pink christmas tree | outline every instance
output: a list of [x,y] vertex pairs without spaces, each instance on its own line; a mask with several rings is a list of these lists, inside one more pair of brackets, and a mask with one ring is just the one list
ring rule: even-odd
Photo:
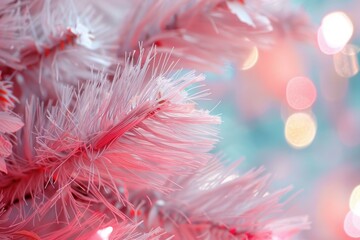
[[0,194],[0,239],[236,239],[269,240],[288,239],[309,226],[306,217],[287,217],[280,199],[289,189],[269,192],[269,175],[261,168],[252,170],[241,176],[238,172],[238,162],[225,166],[219,156],[211,152],[219,139],[217,127],[221,119],[198,107],[197,101],[210,95],[205,89],[191,95],[187,90],[192,84],[204,81],[204,75],[194,71],[184,71],[183,68],[201,71],[220,71],[225,61],[240,61],[252,46],[269,47],[279,36],[307,40],[311,34],[306,17],[300,10],[295,10],[285,1],[176,0],[152,1],[132,1],[108,0],[103,2],[80,0],[5,0],[0,3]]

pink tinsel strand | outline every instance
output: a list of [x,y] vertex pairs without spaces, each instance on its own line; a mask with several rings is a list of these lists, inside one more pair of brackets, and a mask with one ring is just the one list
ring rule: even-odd
[[28,0],[20,1],[8,0],[0,1],[0,42],[0,71],[3,71],[5,66],[12,69],[18,69],[22,68],[21,58],[20,53],[21,49],[27,45],[29,40],[26,35],[25,31],[26,27],[26,17],[23,12],[24,6],[30,2]]
[[181,59],[181,67],[211,71],[218,71],[222,68],[225,61],[242,62],[247,56],[248,52],[254,45],[260,47],[268,47],[276,40],[279,35],[288,35],[301,40],[308,39],[312,34],[311,28],[305,14],[300,10],[292,10],[288,5],[288,1],[281,1],[280,5],[278,0],[264,1],[259,0],[247,1],[215,0],[167,0],[163,1],[150,0],[146,1],[134,1],[133,8],[129,10],[127,23],[123,24],[120,40],[120,56],[124,50],[128,51],[136,48],[139,41],[144,42],[145,47],[156,45],[161,53],[172,51],[174,59]]
[[[37,100],[33,100],[28,103],[25,113],[25,127],[18,135],[21,140],[14,151],[16,155],[8,159],[9,167],[7,175],[0,176],[0,187],[3,193],[5,203],[9,206],[16,203],[23,213],[26,206],[22,199],[27,197],[30,199],[43,198],[47,189],[52,189],[56,192],[44,203],[61,201],[60,207],[61,211],[79,212],[79,205],[93,202],[109,209],[120,218],[126,218],[107,198],[103,191],[111,192],[123,204],[128,204],[123,192],[119,192],[119,188],[153,188],[160,192],[169,192],[178,187],[177,185],[163,184],[169,176],[189,174],[207,163],[211,156],[209,152],[217,141],[217,125],[220,121],[218,117],[209,115],[208,111],[198,110],[194,100],[207,96],[206,92],[190,95],[184,89],[191,84],[203,80],[203,76],[198,76],[191,72],[184,75],[175,74],[169,69],[161,66],[168,66],[166,56],[155,56],[165,63],[157,65],[152,64],[155,55],[149,54],[137,63],[130,57],[123,69],[116,72],[112,81],[108,81],[106,75],[99,74],[94,81],[90,81],[77,89],[70,87],[64,87],[57,103],[53,106],[46,107]],[[52,207],[48,204],[39,204],[39,208],[34,213],[44,214]],[[18,215],[22,218],[34,217],[25,213]]]
[[2,111],[6,111],[11,110],[15,107],[15,103],[19,101],[18,100],[13,94],[12,89],[12,82],[11,82],[8,80],[3,80],[1,76],[2,73],[0,71],[0,110]]
[[19,130],[23,125],[23,123],[19,117],[15,114],[10,111],[15,107],[15,102],[18,102],[17,98],[13,95],[12,90],[12,82],[7,80],[3,80],[0,71],[0,172],[7,173],[7,168],[5,159],[12,154],[12,145],[9,138],[9,134],[13,133]]
[[277,237],[281,239],[291,239],[293,235],[304,229],[308,228],[309,224],[306,217],[296,217],[290,218],[284,217],[283,206],[279,199],[290,189],[285,189],[272,193],[267,192],[269,181],[269,176],[264,174],[262,169],[253,170],[241,176],[237,175],[236,168],[239,162],[229,167],[225,167],[217,160],[212,160],[208,165],[189,177],[178,177],[171,180],[183,188],[169,195],[165,195],[158,192],[144,189],[139,191],[130,191],[129,199],[134,205],[136,209],[123,209],[132,219],[144,221],[144,231],[155,226],[161,226],[169,233],[174,234],[176,239],[229,239],[271,240]]
[[[164,231],[158,227],[153,229],[146,233],[138,230],[139,226],[143,223],[119,222],[99,212],[94,212],[84,209],[84,213],[82,213],[82,217],[74,216],[70,221],[60,217],[55,223],[54,215],[59,215],[62,213],[55,213],[56,208],[44,215],[42,219],[35,219],[31,221],[24,221],[14,224],[9,218],[15,216],[16,208],[11,209],[13,210],[0,211],[0,216],[5,214],[0,224],[1,239],[20,239],[43,240],[65,239],[88,240],[104,240],[103,236],[100,234],[102,230],[108,228],[112,229],[106,234],[109,239],[140,240],[152,239],[150,240],[158,240],[164,235]],[[34,210],[29,205],[29,209]]]
[[9,111],[4,112],[0,110],[0,172],[8,173],[7,172],[7,165],[5,159],[11,155],[12,153],[12,145],[9,138],[9,134],[13,133],[17,131],[22,128],[24,124],[23,123],[21,119],[16,115],[13,113]]
[[[16,90],[9,92],[8,81],[3,87],[7,92],[6,109],[14,107],[7,100],[13,100],[11,93],[20,99],[19,115],[25,115],[25,124],[23,130],[14,135],[23,125],[21,118],[8,111],[0,113],[0,166],[0,170],[9,174],[0,173],[0,186],[4,207],[0,206],[0,235],[9,238],[25,237],[47,239],[83,237],[87,240],[93,232],[86,232],[86,228],[93,230],[112,225],[116,229],[116,221],[120,221],[118,238],[122,237],[122,224],[127,224],[127,219],[138,216],[137,210],[142,208],[144,199],[165,201],[167,207],[145,206],[142,225],[137,227],[146,233],[140,239],[151,238],[146,234],[159,225],[186,239],[202,236],[218,239],[265,239],[275,236],[285,239],[307,226],[307,222],[297,218],[281,221],[273,221],[274,210],[282,209],[277,200],[285,191],[274,193],[259,200],[250,190],[264,191],[267,178],[255,171],[225,184],[217,178],[208,180],[209,174],[222,172],[221,167],[213,164],[203,168],[211,156],[210,151],[217,140],[217,131],[214,125],[219,123],[219,117],[210,116],[208,111],[198,110],[194,100],[207,96],[207,91],[188,96],[186,87],[203,79],[202,75],[174,73],[173,61],[182,58],[180,66],[202,69],[219,68],[225,60],[234,60],[253,44],[268,45],[274,35],[288,29],[281,17],[285,16],[293,23],[304,23],[286,12],[278,18],[276,8],[268,12],[259,11],[266,1],[231,1],[244,4],[245,15],[239,16],[233,13],[228,1],[218,0],[147,1],[138,8],[130,4],[130,13],[141,10],[124,25],[120,48],[114,44],[118,33],[113,31],[116,21],[104,21],[88,1],[55,0],[15,1],[4,0],[0,4],[0,33],[10,38],[0,40],[0,70],[3,78],[13,83]],[[124,68],[97,75],[88,70],[114,67],[115,54],[123,56],[123,51],[137,48],[139,39],[147,46],[156,45],[161,52],[173,51],[173,55],[153,56],[149,47],[147,57],[141,50],[120,63]],[[220,196],[231,192],[224,202]],[[45,102],[29,97],[35,95]],[[12,142],[17,144],[12,152]],[[220,179],[229,175],[221,173]],[[198,191],[205,186],[209,190]],[[166,194],[175,190],[173,195]]]
[[105,16],[96,10],[93,5],[84,0],[75,1],[69,0],[58,0],[50,1],[38,0],[26,1],[13,1],[10,8],[4,8],[4,16],[8,17],[11,24],[4,25],[3,30],[1,23],[7,18],[1,17],[0,22],[0,32],[13,31],[13,35],[6,33],[9,37],[13,36],[2,53],[0,47],[0,58],[4,58],[0,65],[0,71],[6,72],[6,76],[19,85],[16,94],[23,106],[28,98],[35,95],[46,101],[56,98],[58,86],[64,83],[77,85],[79,81],[84,81],[91,78],[92,74],[91,69],[102,70],[112,65],[115,59],[116,39],[112,29],[102,20]]

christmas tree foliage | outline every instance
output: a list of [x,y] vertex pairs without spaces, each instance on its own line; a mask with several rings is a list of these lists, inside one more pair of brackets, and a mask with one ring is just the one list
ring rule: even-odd
[[261,168],[252,170],[243,175],[238,174],[239,161],[225,166],[218,155],[211,153],[219,139],[217,127],[221,119],[198,107],[197,101],[210,95],[205,89],[189,94],[188,88],[196,88],[204,78],[200,71],[220,72],[225,61],[239,62],[253,45],[268,49],[279,36],[306,40],[309,34],[306,18],[302,12],[294,9],[285,1],[167,0],[126,1],[116,0],[99,1],[77,0],[2,0],[0,4],[0,200],[0,239],[237,239],[268,240],[289,239],[308,226],[307,218],[286,216],[281,199],[289,189],[269,192],[269,175]]

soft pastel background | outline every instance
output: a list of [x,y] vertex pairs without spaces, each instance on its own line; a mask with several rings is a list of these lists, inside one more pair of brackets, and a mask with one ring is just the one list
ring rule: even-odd
[[[300,192],[291,203],[290,212],[309,215],[312,223],[312,228],[301,235],[298,239],[332,240],[360,238],[360,221],[356,214],[350,214],[349,201],[352,191],[360,182],[360,74],[347,78],[339,76],[334,67],[333,56],[322,53],[315,39],[313,44],[280,39],[272,50],[259,50],[259,57],[254,67],[237,73],[233,64],[225,65],[225,73],[220,75],[208,74],[207,86],[212,92],[211,101],[203,104],[208,108],[218,104],[212,112],[222,114],[223,122],[221,130],[222,141],[218,145],[218,150],[224,153],[226,157],[232,160],[244,158],[243,170],[263,164],[273,175],[273,186],[277,188],[291,184],[294,186],[294,192]],[[285,97],[286,83],[296,76],[304,76],[310,79],[316,86],[317,98],[312,107],[302,111],[314,117],[317,128],[315,138],[308,147],[300,149],[292,147],[286,140],[284,135],[285,121],[290,114],[297,111],[291,110]],[[307,9],[316,31],[325,15],[335,11],[342,11],[348,15],[354,25],[354,33],[349,43],[360,46],[360,0],[317,0],[295,0],[296,5]],[[348,212],[350,217],[344,222]],[[359,52],[356,59],[359,61]]]

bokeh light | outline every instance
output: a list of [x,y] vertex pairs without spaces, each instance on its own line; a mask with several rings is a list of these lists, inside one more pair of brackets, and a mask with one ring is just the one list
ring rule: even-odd
[[344,230],[347,235],[353,238],[359,238],[360,236],[360,230],[357,226],[359,221],[360,221],[360,217],[352,213],[354,212],[350,211],[349,211],[346,216],[344,222]]
[[294,109],[299,110],[307,109],[308,108],[312,106],[312,105],[315,101],[317,95],[315,86],[312,82],[312,81],[305,77],[295,77],[288,82],[286,90],[286,97],[288,105]]
[[351,210],[355,215],[360,216],[360,185],[356,186],[358,187],[355,187],[351,194],[349,202],[349,205]]
[[320,26],[317,33],[317,37],[318,45],[321,51],[325,54],[330,55],[335,54],[341,51],[342,48],[341,47],[335,48],[330,47],[327,43],[323,33],[322,27]]
[[97,235],[103,240],[109,240],[110,236],[113,231],[113,227],[109,226],[110,227],[107,227],[103,229],[101,229],[97,231]]
[[353,213],[355,212],[352,212],[351,217],[352,223],[355,228],[359,231],[360,231],[360,216],[355,214]]
[[336,73],[340,76],[345,78],[349,78],[355,76],[359,71],[359,64],[357,56],[358,49],[355,45],[347,44],[341,51],[333,56],[333,61]]
[[251,68],[255,65],[258,60],[259,55],[258,48],[255,46],[254,45],[249,54],[244,62],[241,67],[242,70],[247,70]]
[[287,120],[285,124],[285,137],[287,141],[292,147],[297,148],[302,148],[306,147],[311,144],[315,137],[316,133],[316,125],[315,121],[312,116],[306,113],[301,112],[299,113],[295,113],[290,116]]
[[318,43],[321,50],[323,52],[326,54],[334,54],[341,51],[341,50],[349,41],[353,34],[354,28],[352,22],[348,16],[343,12],[334,12],[327,15],[323,18],[322,23],[318,30]]

